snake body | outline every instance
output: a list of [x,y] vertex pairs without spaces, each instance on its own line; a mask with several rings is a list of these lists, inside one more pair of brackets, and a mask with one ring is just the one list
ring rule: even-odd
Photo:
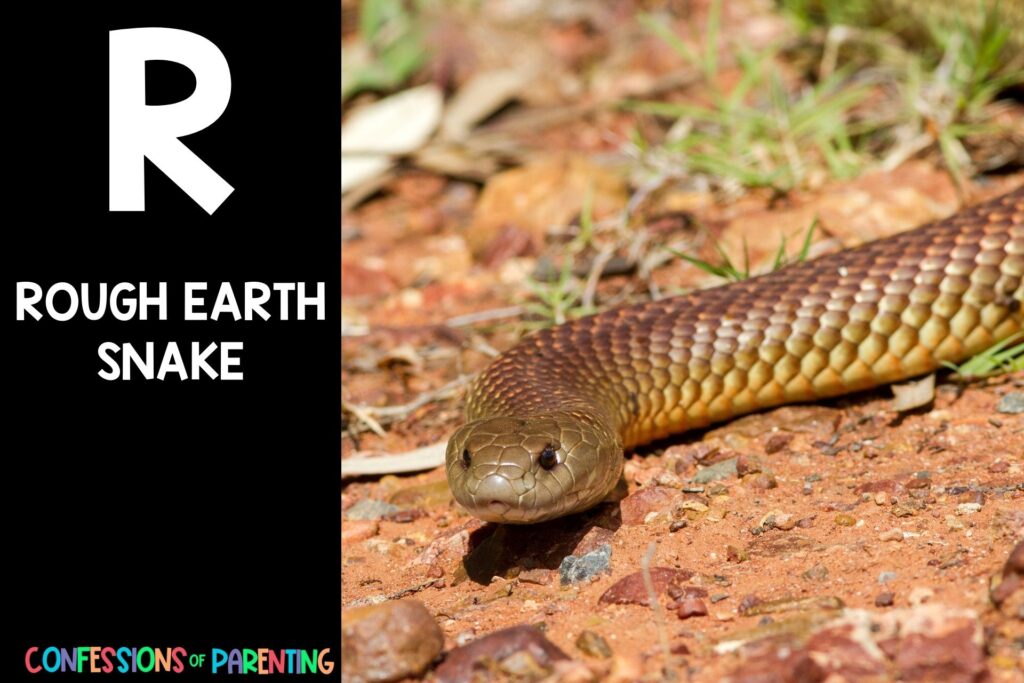
[[447,477],[456,500],[480,519],[507,523],[533,523],[587,509],[607,497],[621,476],[624,450],[663,437],[769,407],[850,393],[932,372],[944,361],[959,362],[1024,329],[1024,192],[1023,188],[928,225],[751,279],[691,294],[616,309],[534,333],[496,359],[470,386],[466,409],[467,423],[450,438],[446,454]]

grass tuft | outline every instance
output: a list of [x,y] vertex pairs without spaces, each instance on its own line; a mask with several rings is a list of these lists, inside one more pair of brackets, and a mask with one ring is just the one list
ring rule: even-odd
[[957,378],[963,381],[985,378],[1009,372],[1024,370],[1024,332],[1019,332],[962,363],[958,365],[948,362],[943,362],[944,366],[952,370]]

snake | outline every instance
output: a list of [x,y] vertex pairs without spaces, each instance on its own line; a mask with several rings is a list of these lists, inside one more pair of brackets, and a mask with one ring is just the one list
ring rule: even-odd
[[531,333],[498,357],[473,380],[466,394],[466,423],[449,438],[445,458],[446,475],[455,500],[471,514],[486,521],[514,524],[535,523],[587,510],[608,497],[622,476],[625,452],[653,441],[783,404],[814,401],[914,378],[969,358],[1024,330],[1024,191],[1024,187],[964,209],[947,218],[850,249],[795,263],[770,273],[697,292],[620,307]]

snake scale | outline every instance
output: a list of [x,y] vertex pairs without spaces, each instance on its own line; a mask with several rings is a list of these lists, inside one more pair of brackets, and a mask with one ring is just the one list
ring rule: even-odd
[[467,399],[467,423],[450,438],[446,454],[447,477],[456,500],[480,519],[506,523],[533,523],[584,510],[606,498],[621,477],[624,451],[653,440],[772,406],[845,394],[935,371],[943,361],[959,362],[1024,329],[1024,192],[1024,187],[929,225],[750,279],[691,294],[619,308],[536,332],[496,359],[471,385]]

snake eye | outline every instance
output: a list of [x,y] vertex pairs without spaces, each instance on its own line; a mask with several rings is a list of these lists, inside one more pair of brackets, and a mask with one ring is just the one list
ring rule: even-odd
[[554,448],[547,446],[542,451],[538,459],[540,466],[546,470],[552,469],[558,462],[557,454]]
[[468,449],[464,449],[462,453],[462,463],[465,468],[469,468],[471,464],[471,455]]

